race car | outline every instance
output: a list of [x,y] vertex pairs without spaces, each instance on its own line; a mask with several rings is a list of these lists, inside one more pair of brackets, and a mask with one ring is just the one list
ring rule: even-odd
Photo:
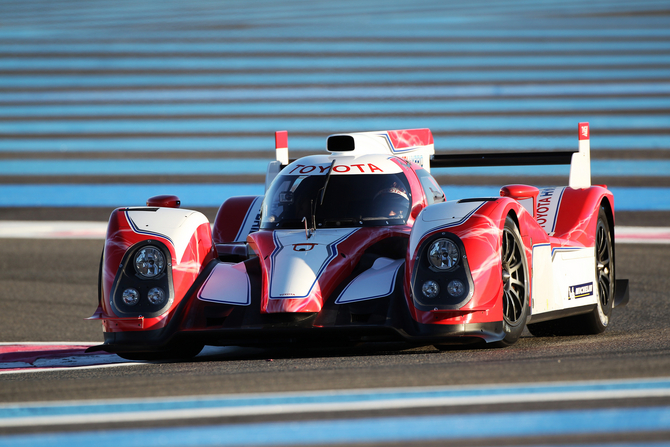
[[[177,196],[150,197],[146,207],[121,207],[111,213],[100,267],[98,308],[90,319],[103,321],[104,343],[88,351],[104,350],[131,359],[189,358],[198,354],[205,345],[232,346],[348,345],[363,342],[399,341],[448,349],[451,344],[478,343],[499,347],[515,344],[526,326],[533,335],[596,334],[606,330],[614,308],[628,302],[628,280],[616,279],[614,235],[614,197],[605,185],[591,185],[588,123],[579,123],[579,148],[562,152],[510,152],[436,154],[430,129],[418,129],[338,134],[327,137],[327,153],[289,161],[287,132],[275,133],[277,160],[268,163],[265,196],[231,197],[222,204],[212,225],[202,213],[181,208]],[[468,166],[527,165],[570,164],[569,186],[541,188],[518,183],[501,187],[499,196],[448,200],[430,169]]]

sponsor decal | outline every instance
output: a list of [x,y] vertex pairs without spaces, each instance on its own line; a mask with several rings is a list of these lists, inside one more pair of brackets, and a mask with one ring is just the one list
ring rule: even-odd
[[579,140],[588,140],[589,138],[589,123],[579,123]]
[[[343,165],[335,165],[332,170],[337,173],[376,173],[374,172],[384,173],[383,169],[380,168],[372,163],[356,163],[358,164]],[[305,165],[297,164],[288,174],[326,174],[330,166],[331,165]]]
[[568,298],[569,300],[581,298],[593,295],[593,282],[588,282],[590,283],[581,284],[568,287]]
[[565,187],[561,187],[559,188],[545,188],[540,190],[538,196],[535,215],[538,223],[550,236],[554,231],[558,209]]
[[420,154],[417,154],[413,155],[407,155],[401,156],[399,157],[409,162],[415,163],[416,164],[422,167],[424,166],[424,156]]
[[260,230],[260,225],[261,215],[260,213],[256,213],[256,217],[254,218],[253,223],[251,227],[250,233],[256,232]]

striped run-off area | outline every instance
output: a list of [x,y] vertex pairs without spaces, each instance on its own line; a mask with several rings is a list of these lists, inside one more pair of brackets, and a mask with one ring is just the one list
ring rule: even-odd
[[[287,129],[290,158],[325,150],[325,137],[332,133],[427,127],[433,131],[437,152],[565,150],[577,147],[577,122],[590,122],[594,183],[611,187],[618,211],[670,213],[670,10],[667,0],[499,0],[444,1],[374,0],[307,1],[233,0],[4,0],[0,2],[0,221],[5,232],[34,230],[69,238],[73,226],[41,228],[21,223],[37,219],[44,222],[80,220],[77,237],[101,238],[101,223],[116,206],[141,205],[150,195],[178,194],[185,208],[203,209],[210,218],[227,196],[263,193],[264,165],[274,157],[274,131]],[[180,412],[203,406],[200,400],[98,402],[99,408],[72,402],[2,405],[0,419],[5,426],[44,428],[40,433],[2,432],[0,445],[114,445],[377,445],[384,444],[477,445],[546,444],[651,445],[670,434],[667,379],[604,384],[582,383],[573,388],[517,385],[491,391],[440,389],[418,396],[415,390],[354,392],[343,397],[320,393],[279,396],[259,395],[244,404],[245,411],[269,414],[276,406],[297,405],[302,409],[326,408],[318,416],[297,422],[209,423],[192,426]],[[568,171],[563,167],[433,171],[450,199],[496,194],[502,184],[566,185]],[[608,408],[598,405],[531,411],[518,405],[491,413],[415,413],[414,408],[448,407],[447,403],[479,396],[481,405],[493,405],[501,397],[523,403],[537,398],[565,402],[567,392],[577,401],[617,401]],[[34,369],[61,367],[33,355],[11,353],[4,367],[28,371],[2,373],[8,378],[67,373]],[[373,417],[362,412],[329,414],[328,405],[384,407],[390,400],[408,411]],[[667,222],[656,222],[652,228],[628,230],[627,241],[668,242]],[[66,361],[88,369],[119,360],[110,356],[91,360],[71,346],[64,346]],[[235,396],[218,396],[215,418],[229,411]],[[164,413],[175,411],[171,427],[151,427]],[[136,416],[150,422],[129,428],[121,425]],[[100,427],[96,418],[115,417],[118,425]],[[654,402],[627,406],[626,396],[638,401],[653,396]],[[73,429],[72,420],[87,417],[88,421]],[[147,366],[135,363],[124,371]],[[66,424],[51,431],[56,421]]]
[[[567,442],[556,444],[546,442],[556,436],[591,438],[584,445],[608,445],[604,443],[593,444],[593,440],[619,438],[623,442],[615,445],[646,445],[641,440],[670,429],[670,409],[662,406],[550,410],[546,411],[508,411],[485,413],[463,413],[303,420],[299,423],[267,422],[149,428],[130,428],[114,430],[86,430],[88,424],[187,419],[200,420],[213,417],[260,416],[307,413],[311,414],[400,409],[415,411],[432,407],[463,408],[468,406],[539,402],[622,401],[630,399],[667,397],[669,390],[667,379],[609,381],[500,386],[375,389],[266,394],[95,401],[91,402],[51,402],[0,406],[0,427],[29,427],[77,425],[84,431],[10,435],[0,438],[0,446],[164,446],[352,445],[381,445],[380,443],[458,442],[450,445],[499,445],[496,441],[506,438],[516,439],[519,445],[581,445]],[[524,439],[542,439],[543,444],[526,444]]]
[[[77,219],[82,208],[102,210],[93,220],[103,220],[115,206],[141,205],[148,196],[167,193],[180,195],[184,207],[215,210],[229,195],[261,193],[266,162],[273,158],[274,130],[288,130],[290,157],[323,151],[327,134],[429,126],[434,133],[437,152],[492,150],[562,150],[576,147],[577,122],[590,121],[594,183],[609,185],[617,197],[618,211],[670,211],[670,23],[666,1],[518,1],[420,2],[377,0],[322,2],[131,0],[108,2],[57,0],[6,0],[0,8],[0,220],[22,220],[38,207],[62,218]],[[545,168],[445,170],[434,171],[450,198],[495,193],[501,184],[522,182],[540,185],[566,184],[567,168]]]

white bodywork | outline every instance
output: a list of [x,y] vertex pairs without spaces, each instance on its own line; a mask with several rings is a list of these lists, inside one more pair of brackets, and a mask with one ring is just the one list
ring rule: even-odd
[[195,211],[185,209],[173,208],[158,208],[154,211],[135,211],[131,208],[125,211],[133,231],[139,234],[160,236],[170,241],[175,249],[176,262],[180,263],[192,237],[198,228],[205,223],[209,229],[209,221],[202,213]]
[[397,274],[399,269],[404,263],[403,259],[396,260],[381,257],[375,260],[371,268],[358,275],[342,292],[335,302],[335,304],[343,304],[379,298],[390,295],[393,291]]
[[304,298],[308,297],[328,264],[338,255],[337,245],[359,230],[348,228],[346,229],[319,229],[308,240],[304,230],[276,230],[273,235],[276,248],[271,255],[272,265],[270,275],[269,299]]
[[591,186],[590,144],[590,136],[589,123],[579,123],[578,129],[579,135],[579,151],[573,154],[572,156],[569,181],[569,186],[573,188],[587,188]]
[[209,276],[202,286],[197,296],[200,300],[226,304],[247,306],[251,304],[251,289],[250,282],[244,263],[232,264],[220,263],[213,268]]
[[590,247],[556,248],[552,250],[550,244],[540,244],[533,246],[533,273],[531,290],[532,302],[532,315],[536,315],[541,313],[583,306],[596,303],[599,298],[595,275],[595,257],[594,248]]

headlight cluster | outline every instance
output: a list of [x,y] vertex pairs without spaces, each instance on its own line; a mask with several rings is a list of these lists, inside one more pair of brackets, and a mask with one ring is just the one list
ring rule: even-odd
[[122,262],[122,271],[117,276],[113,302],[116,309],[120,314],[141,315],[147,317],[162,314],[172,300],[172,274],[169,254],[162,244],[156,241],[147,241],[137,248],[127,253]]
[[[450,239],[446,238],[440,238],[431,243],[427,253],[429,264],[434,268],[440,271],[452,271],[459,265],[460,259],[460,251],[456,244]],[[433,280],[426,280],[422,286],[422,292],[424,296],[431,299],[437,297],[440,292],[439,284]],[[461,296],[465,290],[465,286],[462,281],[455,279],[449,282],[446,289],[448,294],[453,297]]]
[[470,299],[472,288],[472,282],[463,244],[456,236],[442,232],[441,235],[427,242],[423,247],[416,266],[413,282],[415,304],[420,309],[426,310],[447,309],[455,309],[464,304]]

